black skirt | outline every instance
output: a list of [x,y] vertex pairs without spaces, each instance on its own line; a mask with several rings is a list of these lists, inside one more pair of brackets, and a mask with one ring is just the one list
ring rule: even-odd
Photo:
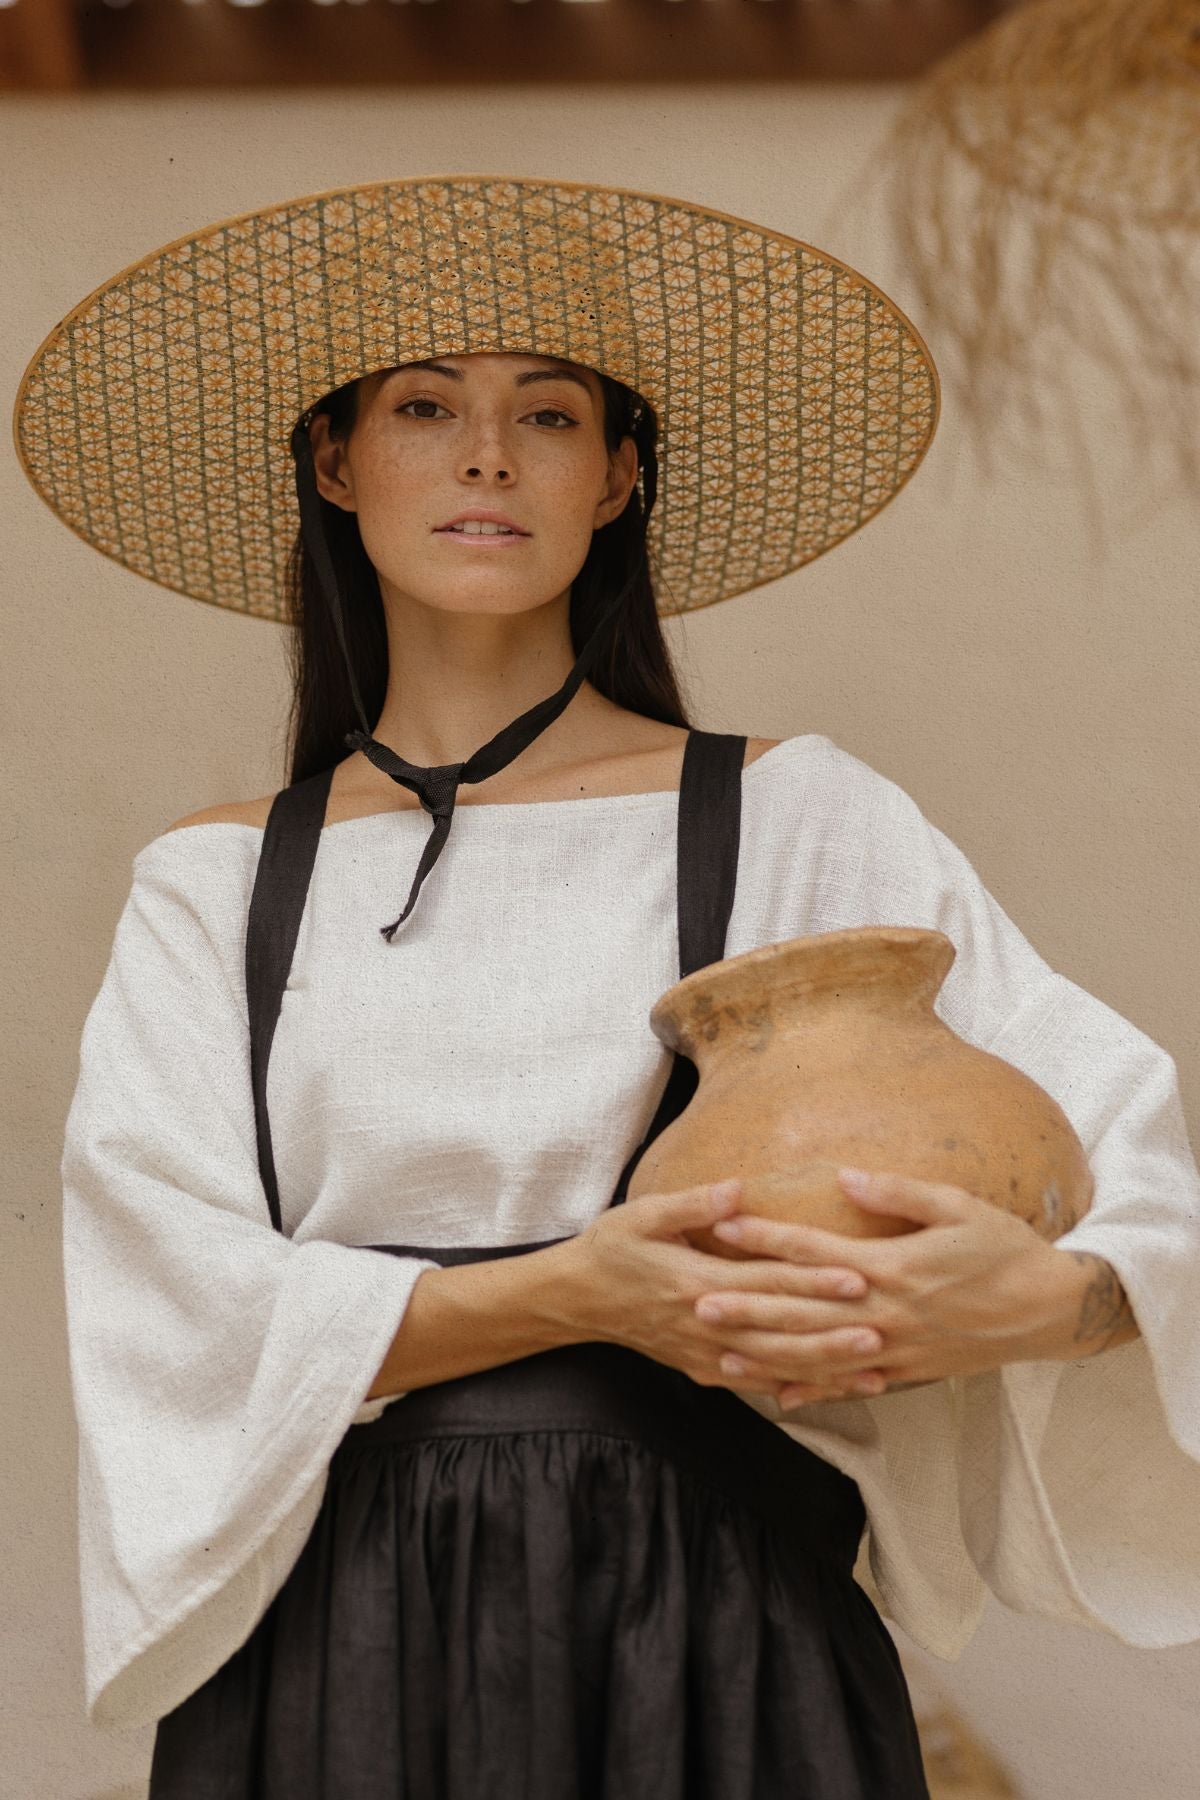
[[584,1343],[405,1394],[373,1422],[350,1427],[333,1457],[323,1503],[299,1560],[251,1636],[207,1682],[158,1723],[149,1800],[899,1800],[928,1800],[915,1721],[899,1656],[883,1621],[852,1573],[865,1517],[857,1485],[724,1388],[707,1388],[622,1346]]

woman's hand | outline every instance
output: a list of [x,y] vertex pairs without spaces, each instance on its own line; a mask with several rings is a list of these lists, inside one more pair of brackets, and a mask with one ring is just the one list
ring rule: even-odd
[[758,1262],[733,1265],[741,1277],[736,1294],[725,1282],[697,1300],[697,1312],[709,1320],[720,1369],[755,1386],[771,1381],[782,1406],[841,1397],[869,1370],[878,1377],[871,1393],[998,1367],[1005,1362],[1042,1357],[1061,1328],[1063,1255],[1022,1219],[957,1187],[887,1173],[870,1176],[860,1188],[841,1170],[841,1186],[864,1209],[915,1221],[922,1229],[886,1238],[861,1239],[810,1227],[743,1215],[714,1229],[742,1249],[818,1274],[828,1265],[859,1271],[868,1285],[861,1300],[840,1303],[837,1324],[869,1328],[878,1333],[875,1353],[830,1357],[828,1331],[813,1333],[831,1307],[762,1291]]
[[[760,1260],[736,1261],[697,1250],[682,1235],[735,1213],[741,1185],[735,1182],[640,1197],[606,1209],[583,1231],[554,1251],[570,1270],[565,1293],[581,1339],[619,1342],[683,1372],[699,1384],[777,1396],[796,1370],[842,1372],[855,1358],[845,1326],[848,1300],[840,1297],[846,1284],[861,1300],[868,1284],[848,1266],[816,1267],[805,1257],[790,1258],[775,1239]],[[786,1317],[807,1335],[787,1338],[789,1354],[780,1368],[760,1367],[737,1383],[720,1366],[721,1354],[746,1335],[738,1329],[714,1329],[697,1311],[697,1302],[705,1295],[775,1309],[768,1322]],[[852,1239],[838,1239],[848,1251],[859,1247]]]

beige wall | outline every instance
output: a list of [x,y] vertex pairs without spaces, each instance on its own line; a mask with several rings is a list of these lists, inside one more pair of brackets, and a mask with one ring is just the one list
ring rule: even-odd
[[[924,471],[879,521],[798,576],[668,627],[699,724],[775,736],[820,730],[899,782],[957,843],[1043,956],[1170,1048],[1179,1066],[1195,1144],[1200,1106],[1195,800],[1200,778],[1197,520],[1181,500],[1118,530],[1098,558],[1077,496],[1033,463],[983,480],[950,408]],[[83,1721],[74,1530],[74,1444],[62,1313],[57,1165],[83,1019],[101,978],[136,850],[184,811],[280,786],[286,672],[277,628],[188,601],[106,562],[51,517],[6,452],[0,473],[6,506],[4,910],[6,1142],[3,1261],[7,1389],[2,1690],[9,1708],[0,1789],[23,1800],[82,1800],[143,1791],[151,1734],[105,1738]],[[159,244],[217,217],[352,180],[459,170],[593,179],[688,196],[810,238],[865,270],[911,308],[911,286],[865,218],[852,228],[834,199],[871,159],[896,91],[769,88],[734,91],[567,92],[131,97],[7,102],[1,122],[4,391],[9,397],[41,336],[96,283]],[[1200,1765],[1200,1646],[1142,1654],[1092,1634],[1051,1628],[994,1606],[959,1665],[928,1664],[1019,1772],[1027,1800],[1185,1800]],[[1150,480],[1130,486],[1109,463],[1107,509],[1149,502]],[[1087,394],[1098,456],[1114,441],[1095,394]]]

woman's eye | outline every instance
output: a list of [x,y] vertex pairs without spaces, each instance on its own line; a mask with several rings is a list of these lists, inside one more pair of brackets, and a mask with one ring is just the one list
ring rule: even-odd
[[[437,410],[446,410],[441,408],[439,403],[426,399],[413,399],[400,405],[397,409],[398,412],[404,412],[408,407],[413,406],[431,407]],[[429,415],[422,415],[420,416],[426,417]]]
[[568,415],[558,409],[549,408],[540,410],[532,416],[536,418],[552,417],[561,420],[568,426],[574,426],[576,421]]

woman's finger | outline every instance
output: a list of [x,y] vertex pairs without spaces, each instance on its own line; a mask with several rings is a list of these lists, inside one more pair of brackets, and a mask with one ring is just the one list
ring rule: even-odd
[[841,1273],[837,1271],[814,1270],[806,1272],[805,1292],[790,1291],[784,1295],[736,1291],[719,1291],[701,1296],[695,1303],[695,1312],[706,1322],[723,1328],[796,1333],[806,1330],[854,1328],[879,1331],[883,1325],[872,1319],[833,1317],[826,1321],[815,1317],[808,1296],[821,1300],[831,1295],[840,1296]]
[[765,1294],[744,1289],[720,1289],[700,1295],[695,1304],[697,1315],[711,1322],[727,1322],[785,1329],[789,1324],[797,1329],[810,1320],[797,1312],[797,1303],[809,1297],[817,1299],[839,1299],[864,1298],[868,1292],[868,1284],[863,1276],[852,1270],[822,1267],[795,1269],[784,1293]]
[[822,1379],[856,1373],[878,1361],[884,1348],[880,1333],[871,1331],[869,1344],[855,1330],[834,1330],[814,1333],[773,1333],[758,1331],[732,1332],[727,1340],[732,1347],[722,1353],[719,1361],[723,1373],[738,1374],[767,1372],[779,1380],[803,1380],[815,1373]]
[[730,1218],[719,1219],[712,1226],[713,1233],[720,1240],[751,1256],[777,1258],[799,1265],[824,1265],[855,1268],[870,1276],[877,1246],[889,1243],[890,1239],[853,1237],[814,1226],[764,1217],[743,1211]]

